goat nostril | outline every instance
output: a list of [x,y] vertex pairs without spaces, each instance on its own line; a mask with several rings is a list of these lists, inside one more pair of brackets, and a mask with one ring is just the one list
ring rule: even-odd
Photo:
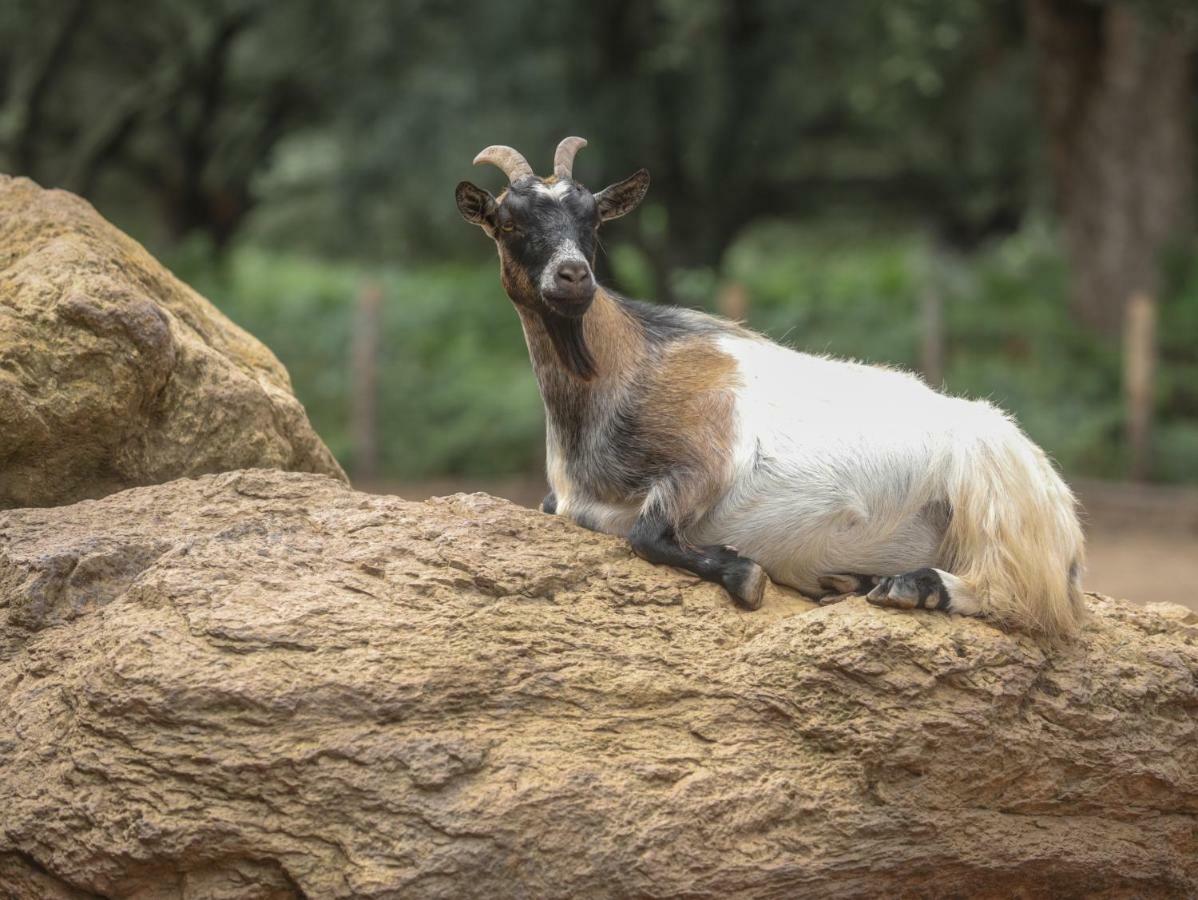
[[571,285],[582,284],[589,280],[590,276],[588,268],[580,263],[565,263],[560,266],[556,274],[558,280]]

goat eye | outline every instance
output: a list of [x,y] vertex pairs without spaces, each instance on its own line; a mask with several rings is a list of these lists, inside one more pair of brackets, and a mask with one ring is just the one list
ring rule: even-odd
[[506,233],[510,233],[515,231],[515,222],[510,219],[500,224],[501,230]]

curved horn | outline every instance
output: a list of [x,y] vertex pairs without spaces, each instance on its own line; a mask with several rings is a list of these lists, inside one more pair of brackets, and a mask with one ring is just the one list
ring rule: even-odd
[[476,155],[473,161],[473,165],[492,164],[498,167],[507,175],[510,183],[515,183],[518,179],[535,174],[522,154],[511,147],[502,145],[494,145],[486,148]]
[[587,141],[580,137],[567,137],[560,142],[555,152],[554,163],[554,173],[557,178],[572,178],[572,168],[575,156],[579,150],[587,146]]

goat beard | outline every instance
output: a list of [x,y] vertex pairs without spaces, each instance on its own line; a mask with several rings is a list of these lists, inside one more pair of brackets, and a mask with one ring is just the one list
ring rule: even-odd
[[590,381],[597,373],[595,360],[586,342],[583,323],[584,316],[572,317],[564,316],[549,309],[544,309],[539,312],[556,354],[563,366],[574,376],[584,381]]

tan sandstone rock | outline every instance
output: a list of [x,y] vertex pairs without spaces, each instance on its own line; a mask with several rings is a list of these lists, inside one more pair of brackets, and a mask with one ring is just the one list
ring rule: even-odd
[[0,897],[245,898],[771,897],[1174,898],[1198,894],[1198,626],[1103,597],[1091,598],[1092,621],[1073,646],[1055,650],[971,619],[877,609],[855,599],[824,609],[777,591],[756,614],[737,610],[719,589],[634,558],[622,542],[480,494],[415,503],[358,493],[327,477],[254,470],[179,481],[65,507],[0,512]]
[[105,221],[87,202],[66,192],[43,190],[28,180],[0,176],[0,508],[55,505],[188,475],[252,467],[273,467],[343,476],[335,460],[311,428],[301,404],[293,397],[287,372],[271,352],[162,267],[142,247]]

